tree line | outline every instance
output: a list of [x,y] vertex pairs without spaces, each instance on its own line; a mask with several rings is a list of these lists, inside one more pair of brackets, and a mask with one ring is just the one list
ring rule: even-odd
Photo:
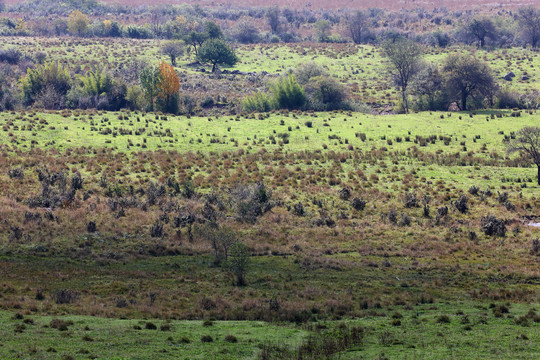
[[104,4],[93,0],[72,0],[60,3],[50,0],[34,0],[2,8],[9,13],[30,15],[23,20],[12,16],[0,17],[0,35],[72,36],[183,39],[189,37],[194,41],[198,41],[196,33],[203,32],[207,22],[217,23],[223,28],[226,40],[241,43],[264,43],[306,41],[327,42],[380,43],[397,36],[403,36],[420,43],[443,47],[455,43],[476,44],[480,47],[530,46],[536,49],[540,44],[540,10],[535,7],[522,7],[515,10],[501,10],[490,16],[468,10],[452,12],[443,7],[427,10],[421,8],[396,12],[373,8],[364,11],[309,9],[296,10],[283,7],[216,8],[196,6],[125,6]]

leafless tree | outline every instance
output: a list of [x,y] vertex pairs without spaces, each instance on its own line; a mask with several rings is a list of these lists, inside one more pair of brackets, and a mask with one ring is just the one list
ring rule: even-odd
[[507,149],[509,153],[519,152],[524,154],[531,159],[534,164],[538,167],[538,185],[540,185],[540,127],[524,127],[517,133],[514,139],[510,139],[507,144]]
[[531,43],[532,47],[535,48],[540,45],[540,9],[533,7],[523,7],[518,9],[518,21],[524,37],[527,42]]
[[368,17],[362,12],[358,11],[352,16],[350,18],[348,22],[348,26],[352,39],[355,44],[361,44],[368,30],[369,23],[368,22]]

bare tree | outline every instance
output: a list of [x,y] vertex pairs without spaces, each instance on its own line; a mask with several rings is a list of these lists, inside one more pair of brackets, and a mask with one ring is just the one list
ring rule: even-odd
[[507,144],[507,149],[508,153],[520,152],[524,154],[531,159],[534,164],[538,167],[538,176],[537,181],[540,186],[540,127],[524,127],[517,133],[514,139],[510,139]]
[[152,30],[154,34],[156,37],[160,37],[162,35],[163,25],[165,18],[164,14],[162,10],[158,8],[154,8],[150,13],[150,19]]
[[409,84],[421,68],[421,58],[422,52],[420,46],[416,43],[407,39],[399,39],[395,41],[390,40],[385,42],[383,45],[384,52],[391,64],[391,72],[395,84],[401,91],[403,105],[407,114],[409,110],[407,95],[407,89]]
[[209,242],[214,252],[214,264],[219,265],[226,264],[229,256],[229,250],[233,244],[237,241],[235,232],[231,229],[226,227],[221,227],[216,223],[208,223],[196,228],[198,235]]
[[523,7],[518,9],[518,13],[517,16],[520,27],[521,27],[523,36],[527,42],[531,43],[532,47],[535,48],[540,44],[540,9],[533,7]]
[[368,18],[365,13],[358,11],[348,20],[348,26],[352,39],[355,44],[361,44],[363,41],[368,30]]

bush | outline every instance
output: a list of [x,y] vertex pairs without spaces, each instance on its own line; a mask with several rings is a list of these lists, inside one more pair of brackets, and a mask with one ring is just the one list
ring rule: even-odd
[[259,92],[257,94],[250,96],[246,97],[242,102],[242,107],[245,111],[250,112],[268,112],[273,109],[272,102],[268,95],[263,93]]
[[489,215],[481,219],[482,230],[486,235],[491,236],[499,236],[504,237],[506,233],[506,227],[504,221],[496,218],[495,216]]
[[496,108],[507,109],[521,108],[520,99],[519,94],[515,92],[504,89],[506,90],[499,91],[496,98]]
[[22,78],[20,82],[25,104],[30,105],[36,101],[37,97],[46,95],[47,90],[48,91],[55,94],[54,96],[65,96],[71,87],[71,77],[68,70],[57,62],[53,62],[49,63],[46,63],[34,69],[28,69],[26,76]]
[[461,195],[459,199],[458,200],[454,202],[454,205],[458,211],[462,213],[466,213],[468,210],[468,199],[465,195]]
[[321,111],[329,111],[341,109],[350,110],[352,106],[346,102],[348,96],[344,87],[334,79],[328,76],[318,76],[310,79],[306,85],[306,91],[309,107],[314,110]]
[[207,343],[208,342],[212,342],[214,341],[212,337],[209,335],[205,335],[201,337],[201,342]]
[[63,289],[56,291],[53,296],[54,301],[58,304],[70,304],[76,302],[79,296],[80,295],[76,292],[72,290],[66,289]]
[[13,48],[9,49],[4,49],[0,50],[0,62],[4,62],[9,64],[11,65],[15,65],[19,63],[23,57],[22,53],[17,49]]
[[251,23],[246,21],[242,21],[237,25],[234,37],[239,43],[247,44],[251,43],[255,43],[260,40],[260,36],[259,31],[256,26]]
[[352,207],[356,210],[360,211],[364,210],[364,209],[366,205],[366,201],[362,199],[356,198],[354,198],[352,202]]
[[245,286],[245,276],[248,270],[250,260],[250,256],[249,251],[246,245],[238,241],[233,243],[230,249],[230,254],[229,258],[227,262],[227,266],[235,275],[237,279],[237,286]]
[[49,325],[52,328],[56,329],[60,331],[67,331],[69,326],[73,325],[73,321],[67,321],[60,319],[52,319]]
[[238,341],[238,339],[233,335],[227,335],[224,340],[225,341],[231,343],[237,343]]
[[293,74],[289,74],[287,77],[283,77],[274,84],[271,89],[272,97],[275,107],[281,109],[300,109],[304,107],[307,100],[304,89],[297,81]]

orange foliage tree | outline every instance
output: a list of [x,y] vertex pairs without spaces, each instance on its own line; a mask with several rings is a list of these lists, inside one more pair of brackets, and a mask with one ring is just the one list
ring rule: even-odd
[[176,71],[173,67],[165,62],[161,62],[158,69],[159,75],[159,81],[157,85],[158,91],[158,106],[162,111],[172,113],[177,113],[179,109],[179,104],[178,106],[179,99],[180,81]]

